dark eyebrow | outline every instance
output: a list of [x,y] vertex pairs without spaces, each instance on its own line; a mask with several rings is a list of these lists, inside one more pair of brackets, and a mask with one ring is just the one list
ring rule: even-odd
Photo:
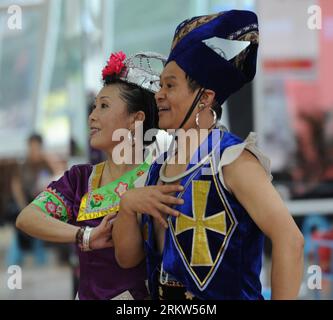
[[[107,96],[102,96],[98,99],[102,100],[100,99],[107,99],[111,100],[111,98]],[[97,98],[97,96],[95,100],[96,102]]]
[[[171,80],[169,79],[176,80],[177,80],[176,76],[172,75],[168,75],[170,76],[165,76],[163,79],[164,80],[169,80],[167,79]],[[161,77],[160,75],[160,82],[162,79],[162,75]]]

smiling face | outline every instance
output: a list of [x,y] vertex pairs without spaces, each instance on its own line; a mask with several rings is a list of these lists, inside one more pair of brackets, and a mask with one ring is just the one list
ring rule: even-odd
[[90,143],[93,148],[105,151],[111,151],[120,141],[112,141],[112,137],[115,130],[122,128],[129,129],[132,116],[128,112],[126,103],[121,99],[119,86],[116,84],[112,84],[102,88],[96,98],[95,104],[91,113],[89,116],[90,138]]
[[[160,90],[155,95],[157,105],[159,112],[159,127],[162,129],[178,129],[197,95],[198,89],[193,92],[189,87],[185,72],[172,60],[164,69],[161,75]],[[195,113],[192,113],[192,115],[183,127],[185,130],[195,127]]]

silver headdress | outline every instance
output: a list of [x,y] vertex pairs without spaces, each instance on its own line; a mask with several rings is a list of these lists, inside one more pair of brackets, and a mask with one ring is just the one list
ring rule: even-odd
[[[123,62],[116,62],[116,64],[120,64],[122,66],[121,70],[117,69],[118,72],[114,71],[107,71],[106,75],[111,75],[116,74],[119,79],[128,83],[136,85],[149,91],[155,93],[160,89],[159,85],[160,77],[160,73],[166,61],[166,57],[158,53],[154,52],[139,52],[135,54],[128,57]],[[160,70],[153,70],[152,65],[157,63],[161,63]],[[110,67],[110,60],[105,69]],[[115,69],[112,65],[111,70]],[[115,57],[115,55],[111,55],[111,57]],[[104,73],[103,78],[104,80]]]
[[161,62],[162,69],[166,61],[166,57],[158,53],[154,52],[139,52],[127,58],[124,63],[126,67],[124,75],[121,76],[121,79],[129,83],[137,85],[154,93],[158,92],[160,88],[159,86],[160,76],[161,70],[153,70],[152,65],[153,61]]

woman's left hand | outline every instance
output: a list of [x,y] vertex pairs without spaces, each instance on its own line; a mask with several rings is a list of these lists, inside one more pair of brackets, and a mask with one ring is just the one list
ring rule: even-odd
[[113,225],[111,220],[115,218],[115,214],[110,214],[106,216],[105,216],[100,224],[91,231],[90,239],[89,244],[90,249],[94,250],[97,249],[101,249],[111,247],[113,247],[112,233],[112,229]]

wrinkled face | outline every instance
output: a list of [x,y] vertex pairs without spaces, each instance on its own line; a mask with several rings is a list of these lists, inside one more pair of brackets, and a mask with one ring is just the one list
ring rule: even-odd
[[121,99],[119,87],[115,84],[111,84],[111,85],[103,87],[96,98],[95,104],[91,113],[89,116],[90,138],[90,143],[93,148],[105,151],[111,151],[120,141],[112,141],[114,131],[121,128],[124,129],[129,129],[131,116],[128,112],[125,102]]
[[[178,129],[194,100],[198,91],[192,92],[188,85],[185,72],[172,60],[164,69],[161,75],[160,90],[155,95],[157,106],[159,110],[159,127],[162,129]],[[196,127],[195,122],[195,111],[193,113],[183,128],[187,129]]]

